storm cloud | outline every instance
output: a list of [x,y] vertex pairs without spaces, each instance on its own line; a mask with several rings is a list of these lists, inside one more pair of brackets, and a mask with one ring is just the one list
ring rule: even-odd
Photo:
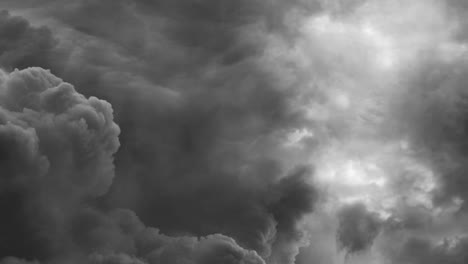
[[[67,209],[57,215],[45,216],[44,222],[49,224],[56,220],[58,229],[63,228],[60,235],[49,237],[50,243],[45,243],[42,237],[35,238],[30,253],[13,245],[14,250],[3,255],[29,259],[60,260],[88,258],[95,262],[168,261],[193,261],[197,263],[260,263],[265,260],[271,263],[293,262],[299,247],[306,244],[306,235],[299,225],[303,216],[313,210],[317,194],[308,179],[312,173],[308,168],[284,168],[275,155],[275,148],[281,144],[276,134],[297,122],[299,115],[286,104],[290,93],[275,84],[271,73],[262,70],[258,63],[261,53],[258,44],[243,36],[245,27],[255,24],[248,17],[257,18],[257,13],[264,10],[255,8],[252,14],[239,13],[239,17],[208,4],[194,3],[180,4],[139,2],[134,5],[124,1],[88,1],[68,3],[61,7],[46,1],[38,10],[55,16],[60,26],[70,27],[70,32],[40,36],[57,45],[52,47],[55,56],[44,62],[30,60],[29,64],[50,68],[55,74],[75,84],[76,89],[87,96],[96,95],[111,102],[122,133],[120,137],[121,147],[115,158],[115,179],[113,157],[117,144],[108,153],[106,164],[100,165],[97,156],[78,149],[76,165],[59,161],[67,156],[61,145],[92,146],[106,144],[102,135],[96,138],[101,142],[80,141],[76,143],[68,137],[61,142],[54,127],[47,129],[47,135],[38,138],[48,159],[58,159],[51,177],[83,177],[93,182],[92,186],[84,185],[83,190],[91,193],[75,194],[52,185],[42,192],[59,192],[46,200],[54,200]],[[112,212],[116,206],[133,209],[147,226],[155,226],[168,236],[146,228],[158,242],[143,253],[132,241],[138,236],[119,229],[105,212]],[[120,31],[111,30],[117,22],[107,15],[110,8],[116,10],[116,17],[125,20]],[[22,19],[4,13],[6,22],[20,20],[29,31],[37,31]],[[45,86],[53,90],[63,81],[49,74],[58,81]],[[63,112],[63,106],[50,105],[50,111]],[[5,68],[23,68],[17,64],[5,62]],[[58,96],[49,103],[66,102],[66,98]],[[112,136],[116,142],[119,129],[112,123],[116,132]],[[30,224],[17,223],[17,231]],[[218,19],[226,20],[225,25],[215,25]],[[34,108],[32,103],[16,110]],[[5,53],[14,50],[13,45],[5,48]],[[19,87],[11,93],[24,94]],[[88,161],[95,171],[85,169]],[[222,58],[229,49],[233,54]],[[71,85],[65,84],[66,89],[74,90]],[[58,140],[49,143],[48,136]],[[113,181],[110,192],[105,193]],[[21,213],[17,219],[27,217]],[[271,9],[280,12],[282,7]],[[106,182],[97,181],[103,176]],[[90,14],[92,19],[82,19]],[[107,118],[113,119],[110,111]]]
[[376,216],[366,210],[366,209],[363,205],[357,204],[342,209],[338,214],[339,222],[339,229],[337,234],[337,238],[342,248],[352,253],[354,253],[368,249],[373,243],[373,241],[378,234],[381,224]]
[[466,5],[463,1],[317,0],[272,1],[124,0],[37,0],[6,0],[0,3],[0,33],[0,155],[0,210],[6,212],[0,221],[0,255],[3,264],[83,262],[96,263],[343,263],[465,263],[466,209],[467,114],[466,75]]
[[66,222],[76,205],[87,199],[96,197],[106,192],[112,182],[114,175],[113,155],[119,146],[118,135],[120,131],[118,127],[113,121],[112,108],[108,103],[93,97],[88,99],[76,92],[74,87],[41,68],[29,68],[9,73],[2,72],[1,82],[1,150],[2,186],[1,191],[2,201],[2,209],[5,213],[1,225],[3,235],[1,241],[2,257],[11,255],[28,258],[40,258],[59,250],[66,241]]
[[44,27],[35,28],[30,26],[29,22],[23,18],[12,16],[4,9],[0,14],[0,35],[2,39],[0,49],[0,65],[8,70],[12,70],[16,68],[25,68],[32,65],[40,65],[49,68],[51,62],[50,60],[57,41],[52,37],[52,33],[48,28]]
[[[2,156],[2,169],[5,173],[2,179],[2,197],[10,202],[2,204],[2,210],[8,212],[2,219],[3,234],[1,251],[3,257],[12,255],[33,260],[37,259],[59,261],[87,258],[93,263],[128,263],[132,258],[124,254],[137,254],[150,263],[158,263],[162,261],[192,261],[196,263],[265,263],[255,251],[247,251],[239,246],[233,239],[222,235],[212,235],[199,239],[187,236],[173,238],[160,234],[157,229],[145,227],[132,211],[114,210],[104,213],[86,204],[107,191],[114,177],[113,155],[119,146],[118,136],[120,129],[113,121],[112,109],[108,103],[93,97],[86,99],[69,84],[40,68],[29,68],[24,70],[3,74],[1,82],[2,122],[1,128]],[[295,200],[288,191],[297,191],[287,178],[285,185],[281,182],[275,188],[272,204],[280,206]],[[297,210],[276,208],[274,212],[284,218],[285,228],[294,228],[289,219],[297,217]],[[23,261],[15,258],[6,258],[4,263],[14,263]],[[310,210],[309,205],[298,207],[299,212]],[[299,195],[301,200],[306,198],[313,202],[313,197]],[[284,210],[292,210],[291,216],[287,217]],[[121,252],[114,255],[110,252]]]

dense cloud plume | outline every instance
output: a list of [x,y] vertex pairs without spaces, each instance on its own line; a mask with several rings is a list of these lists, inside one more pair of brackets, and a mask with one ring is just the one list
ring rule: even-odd
[[[257,61],[261,54],[257,43],[244,36],[246,27],[254,25],[262,8],[257,8],[249,15],[240,10],[239,17],[223,8],[213,8],[213,3],[204,4],[196,2],[183,4],[138,2],[135,6],[127,1],[87,1],[66,3],[61,7],[48,0],[39,10],[55,16],[60,23],[50,27],[72,27],[72,31],[56,35],[58,43],[51,58],[46,63],[33,61],[28,63],[50,68],[61,77],[74,83],[79,91],[87,95],[96,95],[110,101],[116,111],[116,118],[122,130],[121,147],[116,157],[116,178],[110,193],[96,201],[95,196],[104,194],[112,181],[112,172],[81,171],[88,161],[97,171],[100,167],[95,156],[87,157],[75,167],[57,161],[58,171],[67,168],[69,177],[83,176],[92,181],[106,176],[106,184],[95,182],[96,192],[80,194],[71,201],[60,201],[60,205],[72,209],[44,219],[47,224],[58,218],[62,222],[56,226],[64,229],[60,242],[53,236],[50,243],[59,243],[60,247],[41,250],[37,244],[30,247],[41,251],[28,254],[23,250],[4,253],[16,257],[63,260],[87,258],[90,253],[93,262],[131,262],[192,261],[196,263],[263,263],[284,263],[293,262],[299,247],[306,244],[306,236],[299,224],[303,216],[312,211],[317,194],[309,182],[310,170],[301,168],[295,169],[284,168],[275,155],[280,142],[276,134],[297,122],[298,116],[287,104],[289,93],[276,85],[270,73],[263,71]],[[142,235],[123,230],[114,221],[115,215],[102,212],[120,206],[132,208],[148,226],[155,226],[174,237],[164,235],[145,227]],[[63,158],[60,146],[74,144],[53,135],[55,128],[48,128],[48,135],[59,141],[43,143],[45,151],[53,152],[49,160]],[[69,193],[64,191],[46,199],[68,200]],[[147,246],[138,244],[145,234],[154,245]],[[6,61],[3,66],[8,69],[23,66]],[[112,168],[112,150],[108,153],[109,163],[101,169]],[[274,4],[270,12],[281,12],[282,4]],[[6,21],[23,20],[5,13]],[[109,18],[109,9],[115,10],[116,19]],[[65,111],[59,106],[51,106],[50,111]],[[269,27],[281,27],[273,21],[268,21]],[[35,242],[48,246],[40,236]],[[40,35],[52,42],[52,35]],[[227,23],[217,26],[219,18]],[[25,22],[28,31],[36,31]],[[100,145],[93,142],[78,142],[84,144]],[[55,185],[46,189],[55,192]],[[111,29],[116,26],[123,27],[117,31]],[[81,149],[75,157],[81,159]],[[51,88],[60,84],[50,83]],[[4,49],[10,53],[11,46]],[[17,229],[24,228],[20,222]],[[86,190],[95,187],[86,185]],[[48,140],[38,137],[40,142]],[[101,208],[85,209],[89,206]]]
[[112,182],[114,174],[113,155],[119,146],[118,135],[120,130],[113,120],[112,109],[108,103],[93,97],[87,99],[75,91],[74,87],[64,82],[47,71],[40,68],[30,68],[20,71],[15,71],[10,74],[1,71],[0,87],[1,117],[1,166],[3,174],[1,191],[2,201],[2,211],[7,212],[2,219],[1,257],[12,255],[29,258],[42,257],[60,249],[63,244],[67,244],[65,223],[77,204],[86,199],[95,197],[106,192]]
[[[113,120],[112,109],[108,103],[93,97],[87,99],[75,91],[73,87],[42,68],[30,68],[9,74],[2,72],[1,87],[2,123],[0,127],[2,147],[2,197],[12,203],[2,203],[2,210],[8,212],[2,219],[2,257],[12,255],[34,260],[70,261],[71,257],[79,259],[90,254],[91,263],[127,263],[133,261],[126,253],[140,256],[146,260],[137,263],[151,263],[187,261],[195,263],[265,263],[255,251],[247,251],[239,246],[233,239],[222,235],[212,235],[199,239],[187,236],[174,238],[162,235],[155,228],[146,228],[132,212],[124,210],[114,210],[106,213],[86,207],[86,201],[106,192],[112,181],[114,174],[113,155],[119,146],[118,135],[120,130]],[[288,193],[279,191],[276,203],[289,202]],[[4,263],[22,263],[19,259],[5,258]],[[282,214],[281,208],[277,213]]]
[[[292,261],[298,246],[303,244],[301,232],[295,225],[302,215],[311,211],[315,192],[307,186],[307,174],[293,183],[279,179],[290,173],[283,168],[276,156],[281,143],[276,133],[283,133],[298,122],[299,114],[287,104],[292,92],[278,86],[272,74],[261,67],[260,61],[265,38],[271,30],[282,31],[281,18],[289,7],[280,3],[228,3],[187,1],[175,4],[169,1],[144,2],[139,0],[132,4],[122,1],[83,1],[53,10],[59,20],[90,38],[84,49],[77,51],[85,61],[79,62],[71,61],[67,71],[60,74],[80,86],[86,81],[86,87],[99,86],[95,92],[82,89],[84,93],[97,94],[113,103],[119,124],[122,128],[122,147],[117,155],[117,178],[106,200],[107,204],[132,208],[149,225],[155,226],[171,234],[187,233],[203,236],[219,232],[232,237],[242,246],[257,250],[261,256],[272,261],[277,258]],[[282,208],[283,199],[298,199],[289,211]],[[118,18],[124,17],[126,22],[119,32],[112,30]],[[119,15],[113,18],[106,15],[110,5]],[[83,20],[88,11],[92,10],[91,19]],[[284,198],[295,192],[299,193],[297,198]],[[282,182],[291,186],[283,192]],[[110,57],[95,54],[102,51]]]
[[17,68],[25,68],[32,65],[40,65],[49,68],[51,63],[50,59],[52,55],[56,42],[52,36],[52,32],[46,27],[35,28],[31,27],[27,21],[20,17],[11,16],[6,10],[0,11],[0,36],[2,40],[0,44],[0,65],[4,68],[11,70]]
[[[275,1],[265,0],[244,1],[96,0],[3,0],[0,7],[11,11],[0,13],[0,66],[7,71],[2,73],[1,118],[4,123],[0,139],[1,168],[10,176],[1,178],[0,209],[9,212],[1,224],[0,255],[5,263],[54,262],[132,263],[361,263],[465,263],[466,207],[466,99],[465,85],[468,24],[465,1],[315,0]],[[39,68],[13,71],[33,66],[50,69],[55,75]],[[305,249],[295,261],[300,248]]]
[[172,237],[161,234],[158,229],[146,227],[130,210],[114,210],[108,213],[104,213],[91,209],[87,209],[74,219],[76,225],[73,235],[77,242],[86,252],[91,253],[88,258],[91,263],[163,263],[167,262],[198,263],[234,263],[257,264],[265,263],[261,257],[254,251],[243,249],[231,238],[218,234],[200,238],[185,236]]

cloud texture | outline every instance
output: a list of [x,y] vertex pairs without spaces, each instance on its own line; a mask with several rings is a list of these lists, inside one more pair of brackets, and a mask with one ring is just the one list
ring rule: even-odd
[[467,100],[465,86],[468,23],[465,18],[466,6],[463,1],[317,0],[278,1],[274,0],[232,1],[61,0],[6,0],[1,2],[0,25],[0,119],[0,210],[6,212],[0,221],[0,255],[5,263],[234,263],[466,263],[466,170],[467,161],[466,130]]
[[[303,215],[312,211],[317,195],[307,178],[312,174],[308,168],[283,168],[268,143],[280,144],[272,135],[275,131],[295,122],[295,114],[286,104],[287,92],[275,87],[268,72],[262,72],[254,59],[244,59],[242,53],[252,51],[255,57],[255,43],[234,44],[242,39],[235,25],[245,23],[234,18],[218,29],[206,23],[201,13],[190,14],[192,8],[162,3],[169,11],[186,12],[192,23],[177,21],[157,36],[142,32],[109,30],[115,23],[106,24],[108,5],[115,5],[123,17],[134,17],[135,24],[147,23],[151,27],[174,18],[162,16],[144,20],[143,2],[135,6],[122,2],[83,1],[67,5],[58,13],[55,5],[39,10],[56,15],[57,19],[74,30],[54,37],[48,34],[37,34],[49,43],[52,55],[43,62],[28,61],[33,65],[48,67],[61,76],[76,83],[76,87],[85,94],[97,95],[112,101],[123,132],[120,139],[122,146],[115,160],[117,177],[111,191],[106,194],[114,178],[113,154],[117,151],[119,130],[114,123],[110,105],[93,97],[87,99],[67,83],[38,67],[4,74],[8,80],[20,75],[8,86],[4,108],[33,115],[24,126],[30,131],[44,131],[34,137],[37,155],[44,158],[44,173],[32,169],[30,177],[47,177],[47,184],[36,185],[35,193],[20,192],[6,198],[10,201],[19,200],[12,209],[19,211],[4,226],[13,233],[4,240],[9,242],[19,230],[26,230],[23,235],[29,243],[9,244],[1,255],[41,261],[142,262],[154,263],[179,261],[193,263],[276,263],[293,262],[299,247],[306,244],[305,234],[299,225]],[[169,76],[156,81],[152,78],[168,74],[161,59],[168,54],[169,46],[173,53],[194,54],[183,59],[166,58],[175,64]],[[203,47],[204,42],[188,44],[182,37],[191,31],[195,34],[206,31],[204,39],[213,38],[213,46]],[[23,19],[4,12],[5,24],[20,23],[25,32],[50,31],[32,27]],[[139,37],[152,37],[150,41],[136,40],[135,43],[149,46],[134,48],[132,43],[124,43],[130,33]],[[198,69],[217,68],[218,74],[197,80],[200,73]],[[215,58],[229,48],[234,49],[228,64]],[[95,21],[78,19],[89,9],[96,10]],[[4,53],[21,53],[20,45],[14,43],[4,48]],[[145,221],[145,225],[130,211],[114,211],[121,206],[132,208]],[[7,69],[22,67],[14,61],[5,61],[2,65]],[[30,223],[27,216],[41,216],[39,223]],[[199,4],[202,12],[210,12],[211,5]],[[174,88],[165,88],[168,82],[181,82]],[[68,108],[77,108],[75,112],[68,118]],[[34,186],[33,181],[26,179],[24,186]],[[89,106],[74,104],[90,100]],[[76,39],[80,44],[73,43],[63,37]],[[162,55],[143,59],[150,53]],[[86,29],[97,23],[101,28]],[[247,74],[250,80],[238,81]],[[189,76],[180,78],[181,70]],[[14,163],[12,169],[24,167]],[[173,43],[163,47],[164,40]],[[166,235],[148,225],[160,228]],[[97,113],[88,113],[94,107]],[[22,261],[17,258],[4,261]]]

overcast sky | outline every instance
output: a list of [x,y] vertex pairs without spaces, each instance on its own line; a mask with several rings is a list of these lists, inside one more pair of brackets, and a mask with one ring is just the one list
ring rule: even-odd
[[0,264],[413,264],[468,264],[468,111],[468,1],[461,0],[1,0],[0,11],[0,255]]

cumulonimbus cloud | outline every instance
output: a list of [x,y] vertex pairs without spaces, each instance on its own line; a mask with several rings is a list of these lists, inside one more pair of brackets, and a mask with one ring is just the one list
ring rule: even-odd
[[[91,259],[96,262],[136,263],[169,259],[220,261],[265,261],[269,263],[292,263],[299,249],[310,240],[311,248],[332,248],[325,253],[334,255],[335,235],[347,251],[363,253],[351,256],[364,263],[365,254],[382,254],[391,259],[399,259],[392,252],[392,232],[400,234],[403,241],[419,236],[426,249],[408,258],[416,264],[433,249],[442,252],[444,262],[459,256],[437,242],[465,230],[461,215],[466,215],[466,143],[466,94],[463,88],[466,74],[466,23],[463,18],[466,5],[461,1],[389,1],[385,0],[353,1],[209,1],[51,1],[5,1],[4,5],[31,21],[3,13],[0,17],[0,64],[7,70],[35,65],[50,69],[59,77],[74,84],[74,88],[39,69],[3,74],[4,78],[31,80],[10,82],[2,102],[4,122],[5,151],[0,151],[0,157],[16,157],[3,163],[13,177],[5,179],[1,208],[11,212],[3,228],[12,243],[0,243],[5,252],[24,259]],[[318,193],[328,195],[318,205],[323,212],[330,209],[328,232],[331,239],[326,241],[305,235],[301,220],[317,206]],[[112,122],[114,117],[122,131],[119,138],[121,146],[112,163],[118,133]],[[408,243],[395,251],[406,257],[418,243]],[[162,242],[143,250],[141,241],[147,231],[149,239]],[[301,163],[316,168],[316,172],[292,168]],[[101,97],[112,104],[115,116],[109,115],[109,105],[90,96]],[[35,82],[48,91],[32,92],[28,90]],[[61,229],[44,234],[36,230],[50,230],[51,223]],[[100,127],[101,111],[109,122]],[[133,212],[115,210],[116,206],[130,208]],[[32,176],[37,184],[35,190],[28,181]],[[462,240],[454,239],[452,244],[463,246]],[[45,209],[44,204],[55,204],[54,209]],[[30,26],[45,23],[49,28]],[[25,216],[35,216],[38,221],[31,221]]]
[[[112,182],[114,174],[113,155],[119,147],[118,135],[121,129],[113,122],[112,108],[108,103],[93,97],[87,99],[71,86],[42,68],[29,68],[11,73],[2,72],[0,83],[1,120],[0,129],[0,138],[2,154],[2,187],[0,195],[11,202],[17,202],[15,208],[2,203],[2,208],[6,213],[2,220],[1,227],[4,232],[0,242],[2,256],[15,255],[33,260],[37,259],[70,261],[72,257],[77,259],[87,256],[92,263],[132,263],[133,258],[124,254],[133,254],[145,260],[137,263],[159,263],[163,261],[188,261],[192,263],[265,263],[255,251],[248,251],[242,248],[231,238],[221,235],[214,235],[199,239],[192,237],[171,237],[160,234],[156,229],[146,228],[132,212],[123,210],[112,211],[107,214],[91,208],[87,209],[86,202],[106,192]],[[2,261],[8,263],[22,263],[21,259],[7,258]]]
[[[5,234],[2,238],[2,256],[17,253],[27,257],[33,257],[32,253],[43,250],[39,256],[58,247],[65,228],[62,223],[76,204],[86,199],[95,197],[106,192],[112,182],[114,174],[113,155],[117,150],[119,145],[118,136],[120,129],[113,121],[112,107],[108,103],[93,97],[88,99],[76,92],[74,87],[41,68],[30,68],[10,73],[1,72],[0,87],[1,122],[0,131],[2,160],[1,165],[3,172],[1,194],[4,199],[10,200],[10,203],[4,203],[2,208],[8,212],[2,220],[2,228]],[[41,238],[52,243],[41,242]]]

